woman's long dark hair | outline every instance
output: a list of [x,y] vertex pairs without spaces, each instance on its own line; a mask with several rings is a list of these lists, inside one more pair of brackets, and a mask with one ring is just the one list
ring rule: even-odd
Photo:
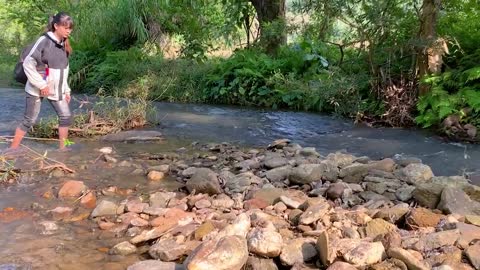
[[[49,22],[47,26],[47,30],[53,32],[55,31],[55,24],[64,26],[73,29],[74,25],[73,20],[67,13],[64,12],[60,12],[55,15],[49,18]],[[69,56],[72,52],[72,48],[69,42],[68,38],[64,40],[65,51],[67,52],[67,56]]]

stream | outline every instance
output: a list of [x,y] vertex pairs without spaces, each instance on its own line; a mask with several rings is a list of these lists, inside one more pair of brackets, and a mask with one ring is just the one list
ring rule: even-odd
[[[303,146],[315,147],[320,154],[326,155],[331,152],[344,151],[357,156],[367,156],[373,159],[417,157],[433,168],[434,175],[470,175],[474,184],[480,184],[480,145],[475,145],[446,142],[437,136],[426,131],[385,128],[372,128],[361,125],[354,125],[351,121],[313,113],[280,111],[224,106],[160,103],[155,103],[160,124],[148,129],[162,132],[165,138],[162,142],[128,144],[76,139],[71,139],[76,142],[71,152],[52,154],[56,159],[77,170],[75,174],[66,178],[84,181],[90,189],[101,189],[111,186],[140,193],[146,193],[157,189],[174,190],[179,186],[173,179],[152,184],[142,175],[132,176],[130,167],[117,167],[113,170],[106,164],[93,162],[100,154],[95,150],[107,146],[113,147],[118,155],[128,157],[132,153],[144,152],[149,153],[169,152],[177,153],[179,148],[185,148],[185,154],[190,154],[192,142],[226,142],[245,147],[264,147],[276,139],[286,138]],[[6,222],[0,218],[0,270],[21,269],[101,269],[110,270],[123,269],[139,259],[136,255],[122,257],[110,255],[105,251],[122,240],[99,230],[97,226],[88,220],[59,225],[59,229],[53,234],[46,233],[42,224],[48,217],[38,214],[38,209],[48,210],[59,206],[72,204],[45,196],[50,192],[54,194],[65,179],[47,176],[40,178],[34,174],[26,173],[13,185],[0,185],[0,210],[13,209],[16,215],[24,215],[21,219]],[[0,136],[12,135],[15,127],[22,118],[24,109],[24,93],[22,89],[0,88],[3,97],[0,101]],[[26,140],[25,144],[38,152],[53,151],[56,147],[56,143]],[[41,116],[54,115],[51,106],[43,101]],[[86,98],[76,95],[72,107],[78,106],[78,101]],[[145,161],[145,166],[155,165]],[[8,147],[5,142],[0,149]]]

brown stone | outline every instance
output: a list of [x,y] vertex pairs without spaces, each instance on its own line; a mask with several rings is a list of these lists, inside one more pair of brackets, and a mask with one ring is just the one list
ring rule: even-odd
[[424,208],[415,208],[411,210],[409,214],[407,214],[406,221],[407,226],[411,229],[416,229],[420,227],[435,227],[440,221],[442,217],[445,217],[443,215],[435,213],[428,209]]
[[66,182],[65,182],[63,186],[60,189],[58,195],[59,199],[60,198],[79,197],[87,188],[83,182],[81,181],[70,180]]
[[265,208],[270,205],[265,201],[263,199],[255,198],[253,199],[251,199],[244,202],[244,208],[245,210],[258,209],[265,209]]
[[85,208],[90,209],[94,209],[96,206],[96,197],[94,193],[93,192],[89,192],[81,199],[80,204]]

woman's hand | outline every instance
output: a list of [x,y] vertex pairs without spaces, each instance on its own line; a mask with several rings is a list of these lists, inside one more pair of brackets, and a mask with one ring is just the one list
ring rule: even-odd
[[70,103],[71,98],[70,94],[66,94],[65,96],[65,100],[68,102],[66,103]]
[[40,90],[40,96],[45,97],[49,95],[49,87],[47,86],[41,89]]

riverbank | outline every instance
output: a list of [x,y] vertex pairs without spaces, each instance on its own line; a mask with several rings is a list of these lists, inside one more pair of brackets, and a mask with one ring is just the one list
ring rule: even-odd
[[[32,179],[41,180],[46,186],[35,188],[35,203],[21,207],[4,208],[1,215],[3,227],[16,224],[3,244],[11,248],[0,250],[1,263],[28,266],[52,269],[84,269],[90,267],[101,269],[169,269],[239,269],[243,266],[258,269],[405,269],[432,269],[473,269],[471,265],[478,267],[475,255],[479,247],[472,241],[480,236],[478,224],[480,189],[461,176],[435,177],[430,168],[416,158],[375,160],[337,152],[322,157],[315,149],[282,140],[263,147],[245,148],[226,143],[216,144],[201,144],[144,152],[140,143],[137,151],[126,153],[120,148],[104,147],[99,143],[96,151],[90,151],[89,156],[79,155],[63,156],[65,163],[75,170],[75,175],[56,169],[46,176],[32,175]],[[15,236],[24,235],[31,224],[38,238],[48,237],[52,239],[46,247],[38,248],[33,239],[28,239],[35,248],[26,249]],[[40,182],[19,181],[21,185],[39,186]],[[75,242],[88,243],[79,249]],[[224,252],[228,253],[228,260],[224,261]],[[42,256],[49,259],[38,260]]]

